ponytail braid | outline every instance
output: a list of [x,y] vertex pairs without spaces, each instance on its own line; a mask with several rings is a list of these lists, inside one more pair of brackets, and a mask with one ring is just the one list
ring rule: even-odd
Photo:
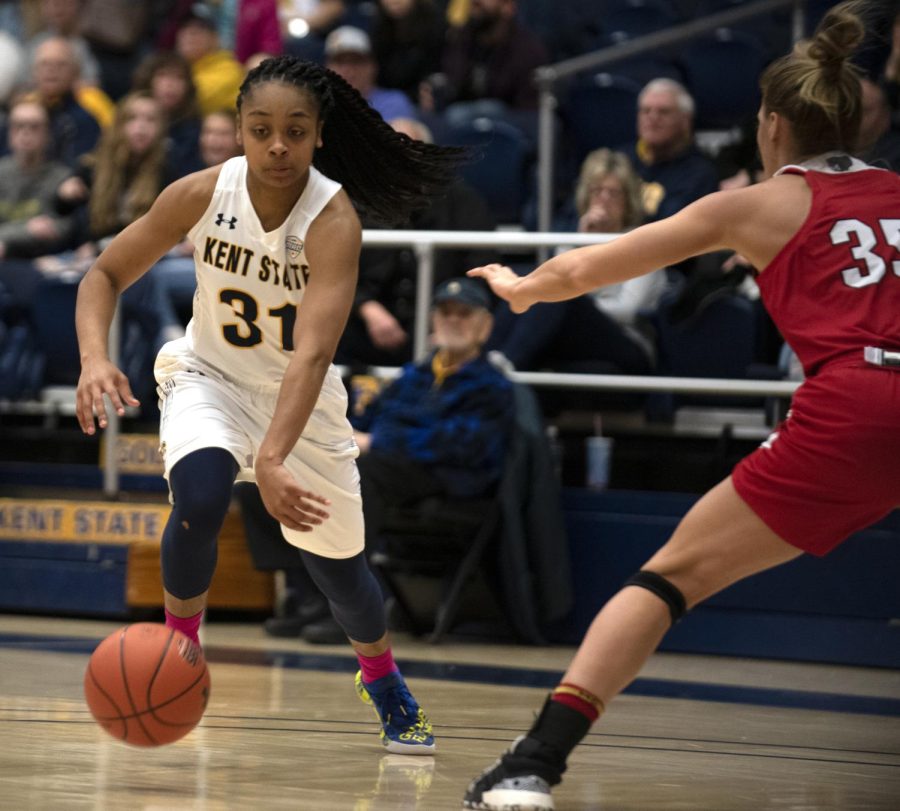
[[341,183],[367,224],[391,226],[408,221],[411,214],[424,208],[455,179],[457,167],[468,154],[463,148],[425,144],[398,133],[381,117],[349,83],[329,69],[287,55],[266,60],[248,74],[240,88],[237,103],[239,112],[244,98],[253,87],[271,81],[286,83],[307,91],[316,101],[323,122],[322,145],[314,154],[313,165],[329,178]]

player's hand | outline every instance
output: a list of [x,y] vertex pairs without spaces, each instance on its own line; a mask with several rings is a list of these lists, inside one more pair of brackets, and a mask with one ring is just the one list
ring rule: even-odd
[[530,307],[532,302],[523,302],[520,297],[516,297],[516,288],[522,280],[510,267],[497,264],[490,264],[485,266],[474,268],[467,271],[467,276],[485,279],[494,293],[508,302],[513,313],[523,313]]
[[330,500],[302,488],[283,464],[266,462],[259,460],[255,468],[257,482],[262,500],[268,512],[283,525],[291,529],[302,532],[308,532],[328,518],[330,514],[320,507],[330,505]]
[[96,432],[95,416],[101,430],[109,425],[104,396],[105,394],[118,415],[122,417],[125,413],[125,406],[140,406],[139,402],[133,393],[126,375],[107,359],[83,362],[76,392],[76,416],[79,424],[84,433],[92,435]]

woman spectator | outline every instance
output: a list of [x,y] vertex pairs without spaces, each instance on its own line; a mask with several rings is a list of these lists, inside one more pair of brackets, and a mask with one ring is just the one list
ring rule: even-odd
[[[74,257],[46,257],[45,271],[71,268],[86,268],[113,236],[146,213],[169,179],[166,161],[166,132],[164,110],[148,91],[137,91],[127,95],[118,103],[112,127],[104,133],[96,149],[82,160],[74,175],[63,182],[57,190],[57,207],[63,213],[74,211],[79,224],[79,244]],[[163,342],[184,333],[175,312],[152,273],[130,288],[123,299],[125,315],[138,324],[146,345],[147,375],[152,369],[152,361],[156,350]]]
[[[151,269],[150,273],[162,289],[162,293],[169,299],[181,325],[186,326],[191,317],[193,300],[196,289],[196,275],[193,257],[193,245],[186,239],[177,245]],[[228,110],[207,114],[203,120],[199,142],[201,159],[203,168],[219,165],[230,158],[240,155],[242,150],[237,141],[237,121],[234,113]]]
[[133,79],[133,90],[149,92],[165,112],[168,122],[167,160],[174,180],[202,168],[198,145],[201,127],[198,102],[190,64],[175,52],[159,52],[151,54],[138,66]]
[[[655,358],[652,342],[637,327],[639,312],[655,306],[666,284],[665,270],[658,271],[563,302],[538,304],[522,315],[514,316],[503,302],[495,313],[496,323],[486,349],[500,352],[518,370],[546,369],[595,373],[644,374],[652,370]],[[642,216],[641,183],[625,155],[605,149],[598,149],[588,155],[582,166],[575,192],[575,204],[579,217],[577,230],[581,233],[621,233],[640,224]]]

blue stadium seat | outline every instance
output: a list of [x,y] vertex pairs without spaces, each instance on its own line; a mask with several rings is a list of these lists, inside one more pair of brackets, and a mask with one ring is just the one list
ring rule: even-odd
[[637,57],[616,62],[607,66],[607,70],[612,74],[632,80],[642,87],[652,80],[659,78],[668,78],[684,84],[685,80],[683,72],[679,66],[673,62],[662,58],[644,57],[645,58]]
[[[777,10],[741,21],[730,27],[737,31],[751,35],[763,46],[768,60],[790,51],[792,42],[791,37],[791,8]],[[694,13],[698,18],[738,8],[749,4],[753,0],[698,0]],[[831,0],[827,0],[831,6]]]
[[80,360],[74,318],[79,278],[48,278],[40,284],[32,300],[31,316],[38,345],[46,360],[43,385],[76,385],[80,374]]
[[[75,305],[81,276],[49,278],[41,282],[31,302],[30,315],[36,344],[43,361],[43,377],[40,386],[76,386],[80,375],[80,358],[75,327]],[[155,387],[152,371],[156,350],[152,333],[157,325],[151,314],[147,314],[148,324],[140,324],[141,314],[134,314],[122,318],[122,336],[119,366],[128,377],[135,395],[144,402],[151,402]]]
[[517,6],[519,18],[525,26],[540,36],[550,53],[551,61],[556,61],[588,52],[598,47],[596,43],[602,29],[603,10],[598,9],[596,0],[566,0],[562,3],[549,3],[545,0],[518,0]]
[[694,40],[684,50],[681,57],[688,88],[694,97],[697,106],[696,125],[699,129],[729,128],[738,125],[756,112],[760,101],[759,78],[765,64],[765,51],[756,39],[747,34],[729,29],[718,29],[714,35]]
[[672,6],[664,0],[615,0],[606,4],[601,16],[607,42],[611,44],[631,39],[670,27],[680,22],[678,16]]
[[448,128],[445,143],[472,147],[474,160],[461,166],[462,177],[479,192],[488,204],[498,223],[520,223],[522,216],[522,210],[530,187],[529,174],[533,167],[534,147],[532,143],[520,129],[505,121],[480,116],[465,125]]
[[574,160],[579,164],[591,150],[601,147],[618,148],[636,138],[637,99],[642,85],[637,82],[618,75],[604,72],[578,78],[571,86],[561,109],[565,131],[572,148]]
[[[712,296],[691,315],[681,320],[674,320],[671,310],[677,299],[677,291],[664,297],[652,319],[657,333],[658,364],[657,373],[664,376],[709,378],[746,379],[755,357],[758,318],[754,303],[743,296],[722,290],[720,294]],[[746,406],[749,400],[718,397],[676,395],[668,393],[653,394],[648,403],[648,411],[655,419],[670,419],[679,406],[691,404],[715,406],[732,405]]]

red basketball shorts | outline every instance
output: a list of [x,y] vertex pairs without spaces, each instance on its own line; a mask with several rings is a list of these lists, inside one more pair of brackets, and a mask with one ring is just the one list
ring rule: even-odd
[[787,418],[758,449],[737,464],[732,474],[734,487],[749,506],[780,538],[813,555],[824,555],[855,532],[869,526],[900,505],[900,371],[858,364],[829,367],[804,382],[796,392]]

